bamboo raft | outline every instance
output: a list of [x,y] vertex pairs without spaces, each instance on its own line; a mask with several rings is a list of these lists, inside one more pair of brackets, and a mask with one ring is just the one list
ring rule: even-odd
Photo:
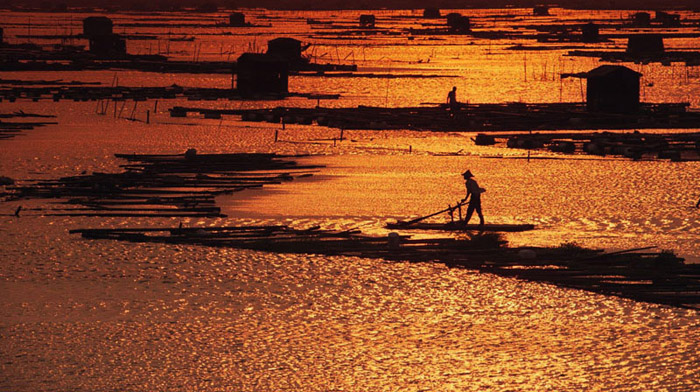
[[45,121],[37,122],[29,122],[25,121],[19,122],[9,121],[4,121],[1,119],[22,118],[54,118],[54,116],[25,113],[21,111],[13,113],[0,114],[0,140],[9,139],[21,134],[24,131],[31,130],[35,128],[53,124],[57,124],[57,122],[49,122]]
[[532,150],[548,150],[553,152],[569,154],[584,154],[600,156],[617,156],[629,158],[634,160],[649,159],[668,159],[674,161],[688,161],[700,159],[700,132],[682,133],[623,133],[598,132],[594,133],[519,133],[494,135],[478,134],[474,140],[477,145],[490,145],[503,144],[509,148],[516,148]]
[[303,108],[281,107],[269,109],[233,109],[227,110],[185,107],[172,107],[171,116],[184,116],[192,112],[215,116],[230,115],[240,116],[243,121],[258,121],[288,124],[292,123],[313,124],[341,129],[388,130],[406,130],[458,132],[513,131],[578,129],[636,129],[653,128],[680,129],[697,128],[700,123],[700,113],[686,111],[687,104],[642,104],[639,112],[627,114],[614,114],[586,111],[585,104],[569,103],[547,103],[537,104],[515,103],[499,104],[462,104],[455,113],[451,113],[445,105],[417,107],[387,108],[362,106],[351,108]]
[[[369,236],[356,231],[331,231],[318,228],[296,229],[285,226],[232,226],[234,227],[79,229],[69,231],[88,239],[197,245],[249,249],[262,251],[374,258],[400,262],[440,262],[452,267],[468,268],[498,275],[539,282],[653,303],[689,308],[700,309],[700,265],[688,265],[670,252],[648,252],[652,247],[609,253],[570,246],[554,248],[509,248],[498,235],[486,234],[465,239],[445,238],[414,239],[392,233],[388,237]],[[642,250],[646,253],[630,253]]]
[[[222,99],[237,100],[244,99],[236,89],[216,88],[201,88],[183,87],[175,85],[166,87],[136,87],[114,86],[91,86],[58,85],[54,86],[24,86],[0,87],[0,101],[5,100],[13,102],[19,99],[29,99],[33,101],[46,100],[52,100],[56,102],[61,100],[86,101],[104,100],[121,101],[131,100],[136,101],[145,101],[149,99],[168,99],[185,98],[189,100],[215,100]],[[290,97],[302,97],[310,99],[337,99],[340,95],[325,95],[298,93],[280,93],[269,95],[268,99],[278,99]]]
[[411,223],[403,222],[389,223],[384,226],[388,229],[413,230],[426,230],[449,231],[468,231],[491,232],[518,232],[534,230],[535,226],[532,224],[485,224],[482,226],[478,224],[465,224],[459,221],[444,223],[421,222]]
[[142,217],[223,217],[220,207],[216,206],[215,196],[290,181],[295,178],[311,176],[321,166],[299,165],[288,156],[280,156],[273,154],[198,154],[192,149],[184,154],[155,155],[115,154],[128,162],[120,166],[125,170],[120,173],[97,173],[66,177],[55,180],[37,181],[24,185],[7,186],[5,194],[0,193],[0,197],[9,200],[32,199],[59,199],[63,207],[50,208],[44,215],[57,216]]

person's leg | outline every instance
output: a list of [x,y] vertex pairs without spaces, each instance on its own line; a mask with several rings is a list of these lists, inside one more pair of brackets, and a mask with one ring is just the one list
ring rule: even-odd
[[476,209],[478,216],[480,220],[480,226],[483,226],[484,224],[484,217],[482,211],[482,210],[480,203]]
[[464,222],[464,225],[468,224],[474,212],[475,208],[475,204],[470,202],[468,206],[467,212],[466,215]]

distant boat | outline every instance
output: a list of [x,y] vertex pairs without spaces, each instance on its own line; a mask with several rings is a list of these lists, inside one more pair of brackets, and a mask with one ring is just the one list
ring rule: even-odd
[[532,224],[486,224],[480,227],[478,224],[471,224],[465,225],[458,221],[457,222],[443,223],[427,223],[419,222],[411,224],[407,224],[402,222],[392,223],[387,223],[386,228],[391,229],[402,229],[425,230],[458,231],[474,231],[497,232],[519,232],[532,230],[536,227]]

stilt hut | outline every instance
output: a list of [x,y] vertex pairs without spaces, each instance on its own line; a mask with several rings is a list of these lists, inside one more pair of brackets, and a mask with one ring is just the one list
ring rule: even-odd
[[423,12],[423,18],[436,19],[441,17],[441,13],[439,8],[425,8]]
[[533,15],[536,16],[548,16],[550,15],[549,10],[549,6],[545,5],[537,5],[533,7]]
[[265,94],[283,94],[288,92],[288,83],[289,65],[286,60],[275,55],[251,53],[245,53],[238,58],[236,66],[237,75],[236,86],[240,94],[244,96],[251,96]]
[[360,15],[359,21],[360,27],[365,28],[373,28],[375,27],[376,19],[374,15],[370,14],[362,14],[364,15]]
[[593,111],[619,113],[631,113],[635,112],[639,109],[640,99],[640,90],[639,86],[641,74],[626,67],[614,65],[604,65],[587,72],[584,76],[587,80],[586,104],[589,111]]
[[637,27],[648,27],[650,26],[651,18],[650,14],[647,12],[637,12],[632,15],[632,24]]
[[680,15],[668,13],[663,11],[656,11],[654,21],[660,24],[665,27],[676,27],[680,26]]
[[456,33],[460,33],[469,32],[471,27],[470,18],[462,15],[458,13],[449,13],[446,18],[447,24],[451,32]]
[[633,55],[656,55],[664,53],[664,48],[663,37],[658,34],[642,34],[638,35],[629,36],[626,52]]
[[589,43],[595,43],[600,41],[599,26],[591,22],[586,24],[581,27],[582,37],[582,42]]
[[300,41],[296,39],[283,37],[282,38],[278,38],[268,41],[268,45],[267,54],[281,57],[285,59],[292,60],[297,60],[301,58],[302,46]]
[[2,27],[0,27],[0,45],[4,43],[4,31]]
[[229,15],[229,26],[236,27],[245,27],[246,25],[245,14],[244,14],[240,12],[235,12]]
[[91,17],[88,17],[83,20],[83,35],[88,37],[107,36],[113,34],[113,23],[111,19],[103,16],[95,16]]

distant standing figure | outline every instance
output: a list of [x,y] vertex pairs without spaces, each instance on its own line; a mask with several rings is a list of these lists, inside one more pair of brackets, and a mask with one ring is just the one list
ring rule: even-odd
[[466,196],[462,201],[466,201],[470,197],[466,216],[465,218],[464,225],[468,224],[475,210],[480,218],[480,226],[484,226],[484,219],[481,206],[481,194],[487,191],[483,188],[480,188],[477,182],[473,179],[473,174],[468,170],[462,174],[465,180]]
[[447,98],[447,103],[448,103],[451,115],[455,115],[454,114],[458,109],[458,104],[456,96],[456,92],[457,88],[456,86],[453,86],[452,90],[448,93]]
[[696,208],[700,208],[700,198],[696,204]]

